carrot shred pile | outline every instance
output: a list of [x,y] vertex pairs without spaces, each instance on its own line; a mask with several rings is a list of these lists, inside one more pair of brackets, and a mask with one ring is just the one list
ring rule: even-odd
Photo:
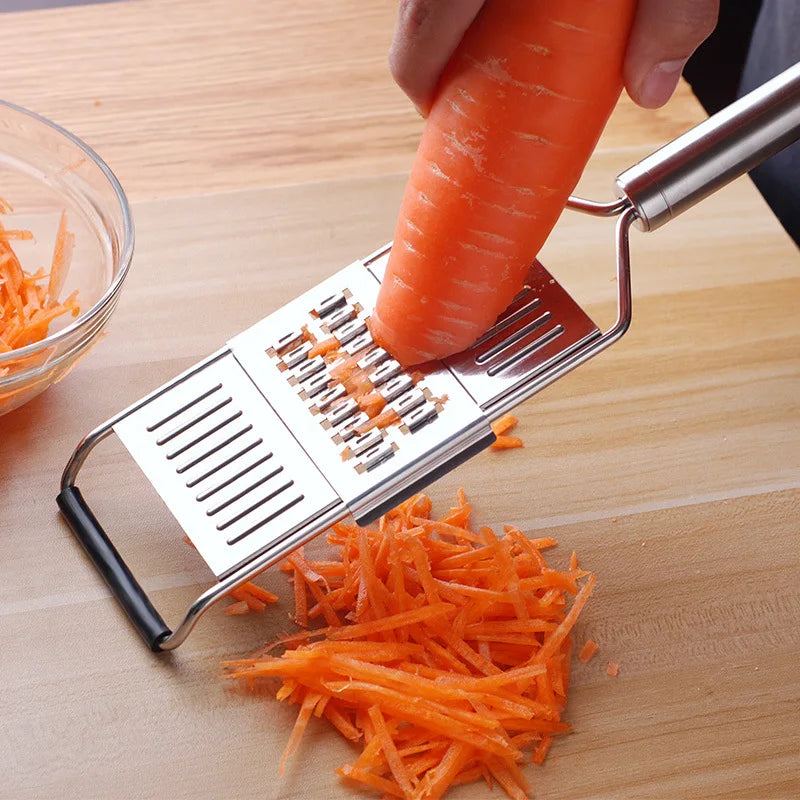
[[[67,219],[65,211],[61,216],[49,273],[42,268],[32,274],[25,270],[11,245],[12,241],[33,240],[33,234],[26,230],[8,229],[0,222],[0,355],[43,340],[48,334],[50,325],[56,318],[68,313],[76,317],[80,311],[75,291],[63,301],[58,300],[68,273],[74,244],[74,235],[67,229]],[[36,363],[32,356],[6,361],[0,368],[0,377]],[[0,198],[0,214],[10,213],[14,209],[5,201]]]
[[[554,737],[571,729],[562,719],[570,680],[571,632],[595,585],[595,576],[581,569],[558,570],[549,566],[542,552],[558,544],[551,538],[530,539],[515,526],[505,526],[502,536],[487,527],[472,528],[471,507],[460,490],[457,505],[439,519],[431,519],[431,499],[419,493],[382,517],[376,530],[339,523],[327,534],[338,555],[326,560],[309,560],[301,548],[281,566],[295,584],[295,620],[303,627],[322,620],[326,626],[283,637],[250,658],[225,662],[226,676],[253,690],[263,679],[282,678],[276,697],[300,706],[297,719],[281,761],[280,772],[297,749],[311,716],[324,717],[344,738],[360,745],[359,755],[336,771],[341,777],[391,797],[431,800],[442,797],[450,786],[479,780],[496,781],[511,798],[528,798],[529,786],[522,768],[526,748],[533,763],[542,763]],[[279,646],[286,648],[280,656],[270,655]]]
[[506,414],[495,421],[490,425],[497,438],[490,448],[496,450],[505,450],[523,447],[525,445],[519,437],[507,435],[518,423],[518,418],[510,414]]

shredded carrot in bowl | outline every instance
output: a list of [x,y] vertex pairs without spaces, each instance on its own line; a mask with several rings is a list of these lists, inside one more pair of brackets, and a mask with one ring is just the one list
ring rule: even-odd
[[[450,786],[484,779],[497,782],[511,798],[527,798],[529,785],[522,768],[526,748],[533,763],[542,763],[554,737],[570,730],[563,718],[570,678],[571,632],[595,585],[595,575],[574,567],[561,572],[549,566],[542,551],[557,544],[550,538],[531,539],[514,526],[506,526],[501,537],[488,527],[474,530],[470,523],[471,507],[461,491],[458,504],[438,520],[431,520],[431,499],[420,493],[382,517],[375,530],[339,523],[328,533],[328,542],[336,548],[336,558],[310,561],[301,548],[281,566],[295,584],[295,618],[302,627],[324,620],[325,626],[282,637],[251,658],[225,662],[226,676],[252,688],[265,679],[281,679],[276,698],[299,705],[298,716],[281,761],[280,772],[297,749],[312,716],[324,717],[343,737],[359,745],[361,752],[336,772],[343,778],[388,796],[426,800],[442,797]],[[285,648],[280,656],[270,654],[278,647]],[[228,613],[245,613],[238,605]]]
[[[12,240],[21,241],[34,239],[31,231],[8,229],[0,222],[0,355],[46,339],[53,320],[66,314],[76,317],[80,312],[76,291],[62,301],[58,300],[69,270],[75,236],[68,230],[65,211],[61,216],[49,273],[42,269],[32,273],[25,271],[11,244]],[[35,355],[24,358],[6,360],[0,364],[0,378],[36,363]],[[0,198],[0,213],[8,213],[14,209]]]

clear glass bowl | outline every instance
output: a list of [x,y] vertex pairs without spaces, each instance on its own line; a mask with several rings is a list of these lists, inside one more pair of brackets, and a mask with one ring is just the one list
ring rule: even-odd
[[0,415],[12,411],[64,377],[99,337],[117,303],[119,294],[132,260],[134,235],[129,205],[120,184],[107,165],[87,145],[61,127],[21,107],[0,100],[0,197],[15,209],[0,219],[6,228],[29,229],[35,241],[12,241],[12,246],[26,272],[32,273],[42,267],[49,271],[61,213],[66,212],[69,230],[74,236],[74,248],[70,267],[59,300],[78,290],[79,316],[65,315],[54,320],[44,340],[0,354]]

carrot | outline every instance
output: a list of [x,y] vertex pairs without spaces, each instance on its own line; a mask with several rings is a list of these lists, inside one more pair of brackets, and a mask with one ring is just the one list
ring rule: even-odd
[[616,677],[619,673],[619,664],[617,663],[609,662],[606,667],[606,672],[608,676],[612,677]]
[[491,423],[491,428],[497,437],[507,433],[515,427],[518,422],[518,418],[510,414],[506,414]]
[[[511,798],[527,798],[527,782],[521,766],[525,750],[531,748],[534,764],[543,761],[553,737],[569,732],[570,726],[562,720],[569,684],[570,634],[594,584],[594,576],[579,569],[560,572],[548,566],[540,551],[557,543],[551,539],[529,540],[514,526],[505,526],[501,537],[490,529],[468,530],[470,506],[461,492],[458,506],[439,520],[431,519],[431,499],[419,493],[383,516],[376,529],[338,523],[327,535],[339,557],[313,562],[300,549],[290,556],[284,568],[295,582],[298,622],[308,623],[308,591],[329,623],[326,627],[283,637],[250,658],[223,662],[227,677],[252,688],[262,681],[280,679],[275,698],[299,705],[299,712],[281,763],[281,770],[297,748],[312,715],[325,719],[347,740],[361,743],[360,756],[337,771],[340,776],[388,796],[426,800],[442,797],[451,786],[483,779],[497,781]],[[268,654],[279,644],[285,648],[280,657]],[[571,608],[565,599],[577,592]]]
[[496,440],[490,445],[490,449],[499,450],[505,450],[509,449],[520,448],[525,446],[520,438],[515,436],[502,435],[497,437]]
[[527,270],[558,219],[616,103],[623,85],[622,64],[637,0],[488,0],[463,38],[440,81],[404,195],[389,262],[370,324],[374,338],[406,366],[456,353],[472,344],[494,321],[521,288]]
[[589,662],[599,649],[599,645],[591,639],[585,642],[579,653],[578,657],[582,662],[587,663]]
[[[68,273],[75,236],[68,231],[66,214],[62,212],[49,276],[42,268],[34,273],[26,272],[11,245],[11,241],[28,241],[34,238],[32,232],[20,229],[10,229],[0,224],[0,355],[11,353],[16,349],[42,341],[49,335],[51,322],[67,314],[78,316],[79,310],[76,292],[59,303],[59,297]],[[40,353],[25,357],[4,359],[0,364],[0,377],[35,366],[41,361]],[[0,198],[0,214],[10,213],[14,209]]]

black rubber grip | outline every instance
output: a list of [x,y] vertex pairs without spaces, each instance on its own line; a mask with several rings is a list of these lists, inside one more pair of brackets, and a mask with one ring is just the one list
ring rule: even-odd
[[77,487],[71,486],[61,491],[57,498],[57,503],[68,524],[136,628],[151,650],[157,652],[161,650],[160,644],[171,632],[113,545],[86,503]]

